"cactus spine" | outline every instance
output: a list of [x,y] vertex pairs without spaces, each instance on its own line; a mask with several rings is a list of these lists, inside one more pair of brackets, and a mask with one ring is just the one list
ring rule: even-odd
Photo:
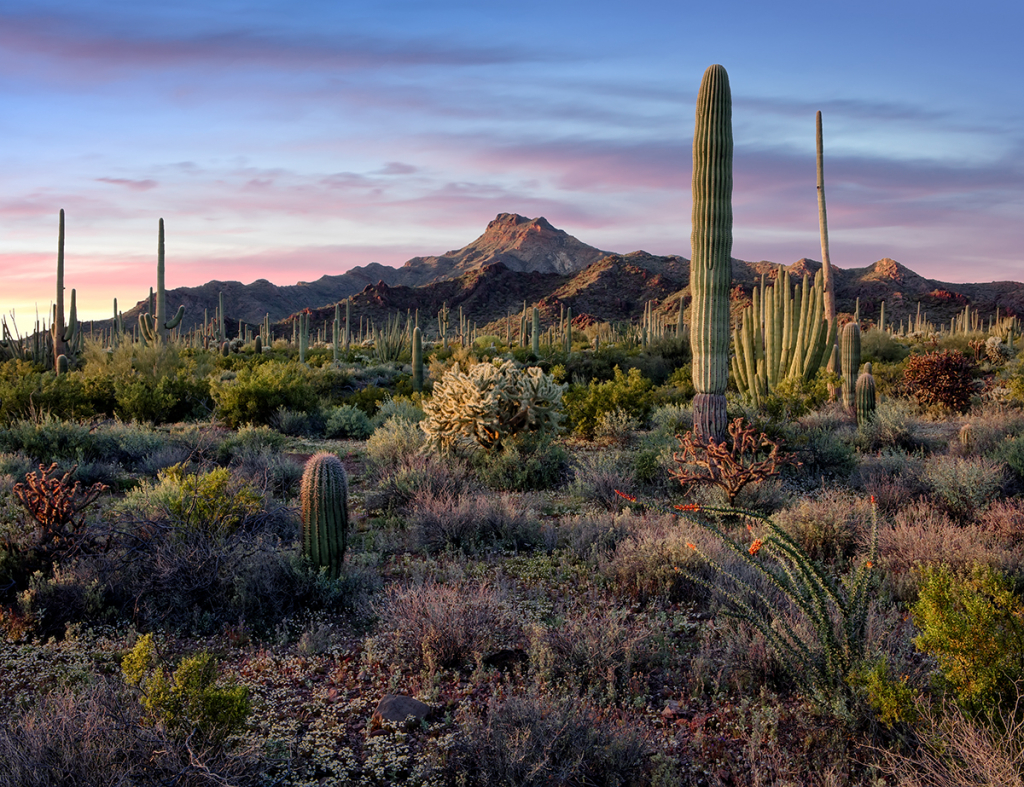
[[303,553],[316,567],[325,567],[332,578],[338,578],[346,549],[349,525],[348,512],[348,482],[347,475],[339,458],[329,452],[319,452],[307,461],[303,474],[300,487]]
[[842,387],[843,397],[845,406],[852,411],[855,409],[855,390],[861,355],[860,328],[858,322],[848,322],[843,329],[841,344],[841,371],[843,380]]
[[855,391],[855,405],[856,417],[858,426],[865,424],[875,417],[876,405],[876,388],[875,381],[871,372],[871,362],[864,364],[864,370],[857,379]]
[[727,426],[726,393],[729,369],[729,289],[731,282],[732,209],[731,205],[733,144],[731,121],[731,95],[727,72],[721,65],[712,65],[704,73],[698,96],[693,147],[691,264],[693,377],[696,394],[693,401],[694,431],[699,439],[719,442],[725,439]]

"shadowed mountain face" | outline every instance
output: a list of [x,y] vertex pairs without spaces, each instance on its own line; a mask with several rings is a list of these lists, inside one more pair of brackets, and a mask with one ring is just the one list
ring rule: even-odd
[[[640,251],[622,255],[599,250],[552,226],[546,219],[502,213],[489,223],[484,233],[465,247],[436,256],[414,258],[398,268],[373,263],[312,281],[279,287],[263,279],[250,283],[212,281],[199,287],[178,288],[167,292],[172,309],[185,304],[185,328],[213,319],[221,292],[224,296],[230,335],[240,320],[255,326],[268,314],[272,323],[288,323],[299,310],[312,310],[314,326],[333,319],[334,304],[351,296],[353,319],[369,318],[379,325],[390,314],[420,310],[422,326],[432,325],[437,311],[447,302],[457,322],[459,309],[479,327],[501,332],[507,317],[520,314],[525,304],[538,307],[546,324],[557,317],[565,306],[583,320],[637,320],[648,302],[674,321],[681,300],[689,305],[689,260],[679,256],[659,256]],[[987,318],[998,306],[1002,314],[1024,314],[1024,285],[1018,283],[952,284],[926,279],[888,257],[864,268],[834,270],[838,311],[851,314],[859,297],[862,321],[875,321],[883,300],[889,322],[916,315],[918,302],[933,324],[949,320],[969,304]],[[755,262],[733,260],[732,305],[737,309],[749,303],[751,292],[763,275],[772,280],[784,268],[797,279],[804,274],[813,277],[822,264],[806,258],[787,266],[767,261]],[[143,300],[124,316],[131,326],[147,305]]]

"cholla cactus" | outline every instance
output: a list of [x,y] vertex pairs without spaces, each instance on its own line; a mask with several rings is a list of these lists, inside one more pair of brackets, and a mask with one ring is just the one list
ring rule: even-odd
[[560,424],[562,397],[566,386],[557,384],[538,367],[519,369],[511,360],[499,364],[477,363],[464,373],[456,363],[435,386],[432,399],[423,406],[427,416],[423,424],[428,445],[442,452],[478,448],[491,449],[501,445],[503,440],[521,431],[555,432]]

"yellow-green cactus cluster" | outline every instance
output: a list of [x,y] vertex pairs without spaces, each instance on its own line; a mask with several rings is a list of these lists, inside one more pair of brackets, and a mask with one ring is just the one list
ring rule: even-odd
[[538,367],[520,369],[511,360],[499,364],[479,362],[464,373],[457,364],[447,371],[435,386],[432,399],[423,406],[427,416],[423,423],[428,445],[443,452],[476,448],[493,449],[514,434],[524,431],[556,432],[561,421],[562,396],[566,387],[558,384]]

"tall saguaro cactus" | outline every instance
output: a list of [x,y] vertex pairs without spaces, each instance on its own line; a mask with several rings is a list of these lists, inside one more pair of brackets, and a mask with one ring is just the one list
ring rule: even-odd
[[[59,213],[59,225],[57,263],[56,297],[51,332],[53,351],[54,370],[59,372],[59,359],[69,353],[69,346],[77,339],[78,328],[75,290],[72,288],[70,309],[65,323],[64,296],[64,253],[65,231],[65,214],[62,208]],[[67,363],[67,357],[63,363]]]
[[691,263],[693,379],[696,395],[693,401],[694,431],[699,439],[720,442],[725,439],[728,422],[725,397],[729,368],[729,290],[731,282],[733,136],[731,122],[731,95],[727,71],[720,65],[712,65],[705,71],[698,95],[693,146]]
[[165,240],[164,221],[161,217],[158,227],[157,287],[155,305],[155,314],[141,315],[139,325],[145,339],[154,343],[166,341],[169,335],[169,331],[179,325],[184,315],[185,307],[181,304],[173,318],[168,318],[167,311],[167,302],[165,284]]

